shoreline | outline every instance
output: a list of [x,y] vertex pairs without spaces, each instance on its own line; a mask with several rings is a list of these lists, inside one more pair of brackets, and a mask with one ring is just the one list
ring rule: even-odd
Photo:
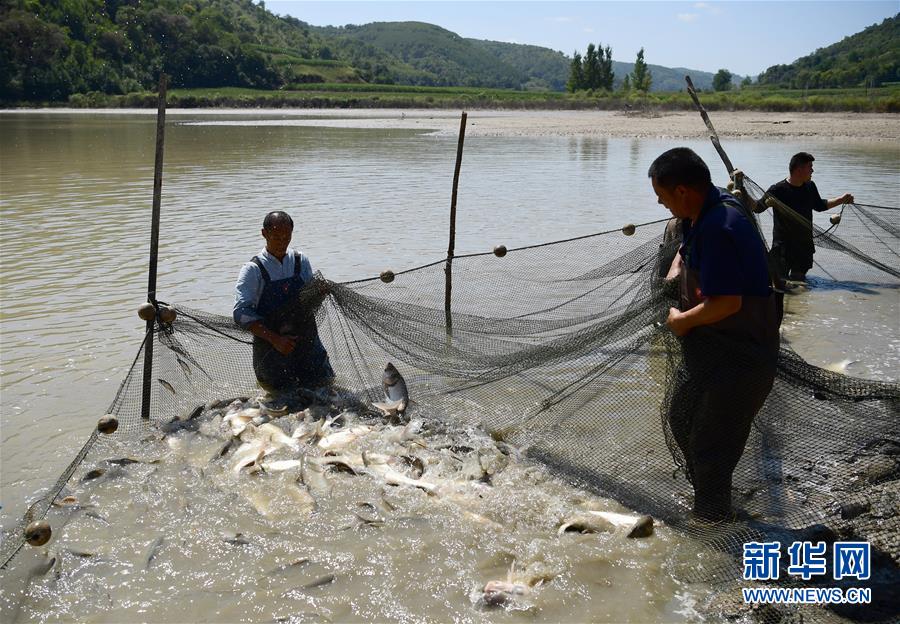
[[[478,109],[468,110],[467,135],[487,137],[602,137],[651,139],[706,138],[709,134],[696,111],[633,112],[629,111],[549,111]],[[783,139],[848,140],[879,143],[900,140],[900,115],[884,113],[713,111],[710,115],[720,137],[735,139]],[[174,109],[166,110],[176,124],[181,116],[212,117],[199,123],[238,125],[251,122],[256,125],[403,130],[419,130],[440,136],[457,135],[459,126],[459,114],[456,110],[414,109]],[[87,109],[48,108],[44,109],[0,109],[0,115],[156,115],[155,109]]]

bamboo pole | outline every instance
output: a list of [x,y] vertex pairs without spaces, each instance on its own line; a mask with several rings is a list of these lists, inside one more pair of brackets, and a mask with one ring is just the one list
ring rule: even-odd
[[710,139],[714,147],[725,165],[730,177],[735,169],[720,143],[718,135],[706,111],[700,102],[690,76],[685,75],[688,92],[692,99],[710,133]]
[[467,113],[463,110],[461,117],[456,161],[452,187],[448,253],[445,268],[445,320],[447,337],[452,336],[451,298],[452,290],[452,262],[455,250],[455,239],[456,211],[458,187],[464,142]]
[[156,303],[156,296],[161,196],[164,142],[167,83],[167,77],[164,73],[160,75],[158,90],[158,104],[154,177],[152,207],[152,220],[148,277],[148,302],[152,303],[156,309],[156,314],[153,319],[148,320],[146,326],[147,337],[144,348],[143,383],[141,415],[143,419],[149,419],[150,413],[150,402],[152,385],[153,339],[152,334],[155,318],[159,313],[159,309]]

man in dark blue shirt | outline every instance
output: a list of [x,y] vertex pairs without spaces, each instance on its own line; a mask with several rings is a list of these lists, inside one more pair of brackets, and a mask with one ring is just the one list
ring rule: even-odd
[[708,166],[690,149],[677,147],[660,155],[647,172],[660,202],[682,221],[682,244],[666,277],[680,281],[680,306],[669,308],[667,325],[680,340],[682,360],[675,373],[668,411],[668,426],[682,456],[675,461],[683,465],[694,489],[693,513],[699,520],[718,521],[731,518],[731,480],[745,445],[753,419],[762,406],[773,384],[779,343],[778,318],[766,258],[766,250],[759,231],[737,199],[712,185]]
[[[779,264],[784,277],[792,280],[805,281],[807,271],[813,266],[814,247],[812,233],[812,211],[820,212],[845,203],[851,203],[855,200],[849,192],[841,196],[826,200],[821,197],[815,184],[812,179],[814,157],[806,152],[799,152],[792,157],[789,164],[789,177],[773,185],[768,189],[767,194],[773,196],[786,207],[777,206],[773,211],[774,216],[772,253]],[[763,203],[757,211],[766,210]]]

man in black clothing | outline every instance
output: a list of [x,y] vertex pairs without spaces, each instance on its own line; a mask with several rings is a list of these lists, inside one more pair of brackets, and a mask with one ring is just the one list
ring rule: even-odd
[[[770,186],[767,193],[786,205],[789,210],[774,208],[774,219],[772,253],[784,277],[792,280],[803,281],[813,264],[814,245],[812,235],[812,211],[820,212],[842,204],[851,203],[855,200],[852,195],[848,193],[836,198],[825,200],[820,196],[815,183],[811,181],[814,157],[807,152],[799,152],[792,157],[789,164],[789,178]],[[761,204],[760,209],[764,211],[766,206]]]

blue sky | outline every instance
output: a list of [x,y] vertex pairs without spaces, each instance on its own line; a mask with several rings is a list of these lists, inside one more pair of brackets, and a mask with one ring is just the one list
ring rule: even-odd
[[589,42],[612,46],[614,60],[632,62],[638,49],[644,46],[646,62],[672,67],[682,67],[713,72],[723,67],[742,75],[755,75],[772,65],[792,61],[900,12],[899,1],[701,2],[655,1],[614,2],[478,1],[317,1],[269,0],[265,6],[274,13],[290,15],[314,25],[362,24],[377,21],[422,21],[438,25],[465,37],[539,45],[572,54],[575,49],[583,52]]

